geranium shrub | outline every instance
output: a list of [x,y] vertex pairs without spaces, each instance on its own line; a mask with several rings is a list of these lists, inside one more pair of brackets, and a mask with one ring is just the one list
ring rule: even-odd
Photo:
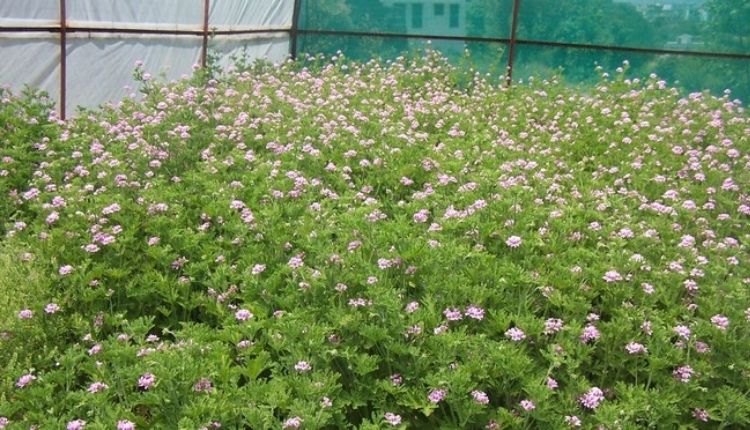
[[[253,68],[162,85],[144,78],[144,97],[60,121],[44,106],[2,130],[0,175],[5,247],[19,251],[14,263],[40,275],[44,293],[27,299],[4,329],[0,351],[0,428],[132,429],[271,428],[492,428],[744,428],[750,425],[750,275],[747,245],[750,228],[750,122],[741,102],[705,94],[683,95],[655,77],[628,80],[626,69],[582,92],[548,80],[506,88],[496,80],[455,69],[433,54],[420,59],[358,65],[340,58]],[[7,119],[24,102],[4,92],[0,113]]]

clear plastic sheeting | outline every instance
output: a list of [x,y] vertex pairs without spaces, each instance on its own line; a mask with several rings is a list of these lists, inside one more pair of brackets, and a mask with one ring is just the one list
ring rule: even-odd
[[0,33],[0,50],[4,59],[0,63],[0,85],[9,85],[16,91],[20,91],[26,85],[44,90],[53,98],[58,99],[60,84],[60,47],[59,36],[53,33],[45,32],[20,34]]
[[[107,102],[116,102],[138,91],[132,74],[136,61],[143,61],[147,72],[156,79],[171,80],[190,75],[195,65],[202,62],[205,36],[208,40],[208,56],[224,69],[238,60],[250,65],[255,59],[262,58],[277,63],[288,57],[295,0],[0,0],[0,52],[4,58],[0,65],[0,83],[19,91],[25,84],[46,90],[50,96],[65,105],[59,107],[68,115],[73,114],[76,106],[92,108]],[[64,63],[66,67],[64,92],[60,81]],[[61,58],[61,37],[65,38],[65,58]],[[65,32],[61,20],[61,8],[65,8]]]
[[246,35],[216,36],[209,41],[209,56],[214,57],[221,69],[227,69],[236,64],[251,64],[258,59],[264,59],[276,64],[283,62],[289,55],[289,35],[285,33],[258,33],[250,36]]
[[66,0],[67,10],[68,26],[90,28],[145,29],[172,30],[185,30],[202,31],[204,18],[204,0],[126,0]]
[[137,84],[132,77],[136,61],[144,62],[144,70],[156,79],[173,80],[192,73],[193,65],[200,63],[201,47],[201,39],[194,36],[178,36],[150,35],[77,33],[68,35],[67,78],[67,111],[73,113],[76,105],[92,108],[109,101],[117,101],[137,91]]
[[210,2],[209,26],[210,30],[227,31],[241,31],[251,29],[287,29],[291,27],[294,4],[293,0],[214,0]]
[[60,21],[60,9],[59,2],[55,0],[0,0],[0,27],[59,27]]

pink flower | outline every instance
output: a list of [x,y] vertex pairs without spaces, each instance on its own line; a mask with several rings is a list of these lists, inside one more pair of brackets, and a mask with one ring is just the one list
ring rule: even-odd
[[210,393],[213,389],[213,387],[211,381],[207,378],[201,378],[194,384],[193,388],[195,392],[203,392]]
[[139,388],[142,388],[143,390],[147,390],[151,388],[156,381],[156,377],[151,373],[145,373],[139,378],[138,383]]
[[19,319],[23,320],[27,320],[32,318],[33,317],[33,313],[32,311],[28,309],[24,309],[24,310],[19,311],[17,315]]
[[301,255],[298,255],[293,257],[288,261],[288,266],[293,269],[298,269],[305,265]]
[[473,390],[471,394],[475,402],[479,404],[484,405],[489,404],[490,400],[488,396],[485,392],[477,390]]
[[296,429],[300,427],[302,423],[302,419],[300,417],[296,416],[295,416],[284,421],[283,425],[282,426],[283,429]]
[[604,281],[608,283],[619,281],[622,281],[623,279],[622,275],[617,272],[618,271],[611,270],[607,271],[603,277]]
[[673,371],[673,376],[677,379],[683,383],[688,383],[693,375],[695,373],[690,365],[685,365],[678,368]]
[[520,404],[521,408],[528,412],[533,410],[537,407],[536,406],[534,402],[530,400],[524,399],[525,400],[521,400],[519,404]]
[[133,422],[126,420],[121,420],[117,422],[117,430],[135,430],[136,428],[135,424]]
[[403,383],[403,379],[401,375],[396,373],[396,374],[391,375],[390,378],[391,383],[395,386],[398,386],[402,384]]
[[701,421],[706,422],[709,420],[709,415],[707,411],[705,409],[695,408],[692,413],[693,417],[697,420]]
[[69,265],[65,265],[60,267],[58,273],[62,276],[68,275],[68,274],[72,273],[73,269],[74,269],[73,266]]
[[100,250],[99,246],[93,243],[89,244],[88,244],[83,247],[84,250],[89,253],[95,253],[99,251]]
[[641,286],[644,293],[650,295],[654,293],[655,291],[654,286],[648,283],[642,283]]
[[24,375],[23,375],[18,379],[16,383],[16,387],[21,388],[23,388],[30,384],[30,383],[38,378],[32,374],[26,374]]
[[46,223],[48,224],[52,224],[56,222],[59,218],[59,213],[56,211],[52,211],[46,218]]
[[412,313],[419,309],[419,303],[415,301],[412,301],[406,305],[404,310],[405,310],[406,313]]
[[555,318],[550,318],[545,321],[545,325],[544,334],[553,334],[559,332],[563,327],[563,320]]
[[311,366],[308,362],[304,361],[300,361],[296,364],[295,364],[294,368],[297,372],[304,373],[308,372],[311,370]]
[[605,399],[603,391],[597,387],[592,387],[589,391],[585,393],[579,398],[579,402],[583,407],[594,410],[598,407],[601,402]]
[[643,345],[639,343],[633,342],[629,342],[625,347],[625,348],[629,354],[633,355],[638,354],[644,354],[648,352],[647,348]]
[[674,333],[683,338],[686,340],[689,340],[691,335],[691,330],[687,327],[683,325],[678,325],[673,328]]
[[509,329],[505,332],[505,336],[512,340],[513,341],[518,342],[526,338],[526,336],[524,332],[520,329],[516,327],[514,327]]
[[576,416],[565,416],[564,422],[570,426],[571,427],[581,427],[582,423],[580,419]]
[[95,355],[101,352],[102,348],[102,345],[97,343],[97,344],[94,345],[88,350],[88,354],[91,356]]
[[729,324],[729,320],[726,316],[719,314],[712,316],[710,320],[713,325],[720,330],[725,331],[726,331]]
[[484,310],[481,308],[474,305],[469,305],[465,311],[465,315],[470,318],[477,320],[482,320],[484,317]]
[[522,239],[520,237],[516,236],[510,236],[505,242],[507,246],[511,248],[515,248],[519,247],[522,243]]
[[94,394],[105,390],[109,388],[107,384],[100,382],[96,382],[92,383],[87,390],[89,393]]
[[593,341],[598,340],[600,336],[600,332],[598,330],[593,324],[588,324],[583,330],[579,338],[583,343],[589,343]]
[[462,319],[462,315],[461,311],[455,308],[446,308],[443,312],[444,315],[448,321],[456,321]]
[[422,209],[413,215],[413,221],[416,223],[426,223],[429,218],[430,214],[429,210],[425,209]]
[[393,266],[394,263],[393,260],[383,258],[379,258],[377,264],[378,262],[378,265],[381,270],[385,270]]
[[547,377],[546,383],[547,387],[551,390],[554,390],[558,388],[559,386],[558,382],[554,379],[550,377]]
[[236,320],[241,321],[246,321],[253,318],[254,316],[249,310],[245,309],[240,309],[235,312],[235,316]]
[[447,393],[445,390],[441,389],[434,389],[429,393],[428,397],[429,401],[436,404],[440,402],[446,397]]
[[396,426],[400,424],[402,420],[401,416],[399,415],[394,414],[390,412],[386,412],[384,415],[384,418],[386,422],[393,426]]
[[86,425],[86,421],[80,419],[76,419],[67,423],[66,430],[80,430],[84,429]]
[[702,354],[710,352],[710,348],[709,345],[705,343],[700,341],[696,341],[695,344],[695,348],[697,352]]
[[116,213],[120,211],[121,207],[116,203],[114,203],[102,209],[102,214],[104,215],[108,215]]

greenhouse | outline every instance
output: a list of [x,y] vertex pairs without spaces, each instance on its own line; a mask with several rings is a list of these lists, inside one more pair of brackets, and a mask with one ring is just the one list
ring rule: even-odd
[[355,429],[526,430],[749,429],[750,421],[750,1],[733,0],[0,0],[0,317],[0,430],[324,430]]
[[[4,0],[0,5],[0,43],[5,56],[19,60],[0,64],[0,82],[19,88],[25,84],[44,89],[57,100],[64,100],[68,111],[79,105],[90,107],[128,95],[133,88],[127,88],[135,61],[143,61],[156,73],[172,79],[192,73],[193,65],[204,65],[210,52],[219,66],[227,66],[235,58],[265,58],[275,62],[307,54],[334,54],[339,51],[350,58],[362,60],[373,58],[392,59],[424,48],[427,43],[455,62],[486,72],[505,74],[515,80],[561,74],[569,83],[586,83],[596,80],[595,65],[611,70],[628,60],[633,77],[654,73],[689,92],[708,89],[718,95],[729,88],[734,96],[746,100],[750,93],[750,6],[745,0],[576,0],[563,2],[548,0],[463,0],[459,1],[405,0],[159,0],[98,1],[94,0]],[[467,49],[471,59],[463,58]]]

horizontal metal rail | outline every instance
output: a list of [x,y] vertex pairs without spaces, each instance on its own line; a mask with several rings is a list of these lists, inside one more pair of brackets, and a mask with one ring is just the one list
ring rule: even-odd
[[[569,42],[559,42],[540,40],[516,38],[514,42],[518,44],[579,49],[602,50],[618,51],[653,54],[710,57],[750,60],[750,53],[711,52],[707,51],[694,51],[653,48],[589,44]],[[463,36],[416,34],[388,32],[376,32],[341,30],[298,29],[298,34],[332,35],[370,37],[399,38],[435,40],[450,40],[470,42],[501,43],[510,43],[512,39],[506,38],[487,37],[479,36]]]
[[[516,38],[514,42],[521,45],[542,46],[578,49],[601,50],[650,54],[691,56],[750,60],[750,53],[719,52],[624,46],[539,40]],[[498,43],[510,44],[511,38],[476,36],[438,35],[389,32],[374,32],[368,31],[305,29],[300,28],[295,32],[300,35],[310,34],[319,35],[397,38],[432,40],[449,40],[469,42]],[[96,27],[66,26],[66,33],[115,33],[126,34],[203,36],[203,29],[189,30],[167,29],[142,29],[107,27]],[[292,28],[267,28],[265,29],[226,30],[210,30],[211,35],[244,35],[270,33],[292,33]],[[0,33],[46,32],[53,33],[61,33],[61,27],[0,27]]]
[[[94,27],[66,26],[64,30],[68,33],[108,33],[158,35],[193,36],[198,36],[202,37],[205,34],[203,29],[190,30],[166,29],[140,29],[128,28],[106,27]],[[264,29],[226,30],[208,30],[211,35],[239,35],[252,34],[275,33],[290,33],[290,28],[268,28]],[[0,27],[0,33],[19,33],[38,32],[61,33],[61,27]]]

